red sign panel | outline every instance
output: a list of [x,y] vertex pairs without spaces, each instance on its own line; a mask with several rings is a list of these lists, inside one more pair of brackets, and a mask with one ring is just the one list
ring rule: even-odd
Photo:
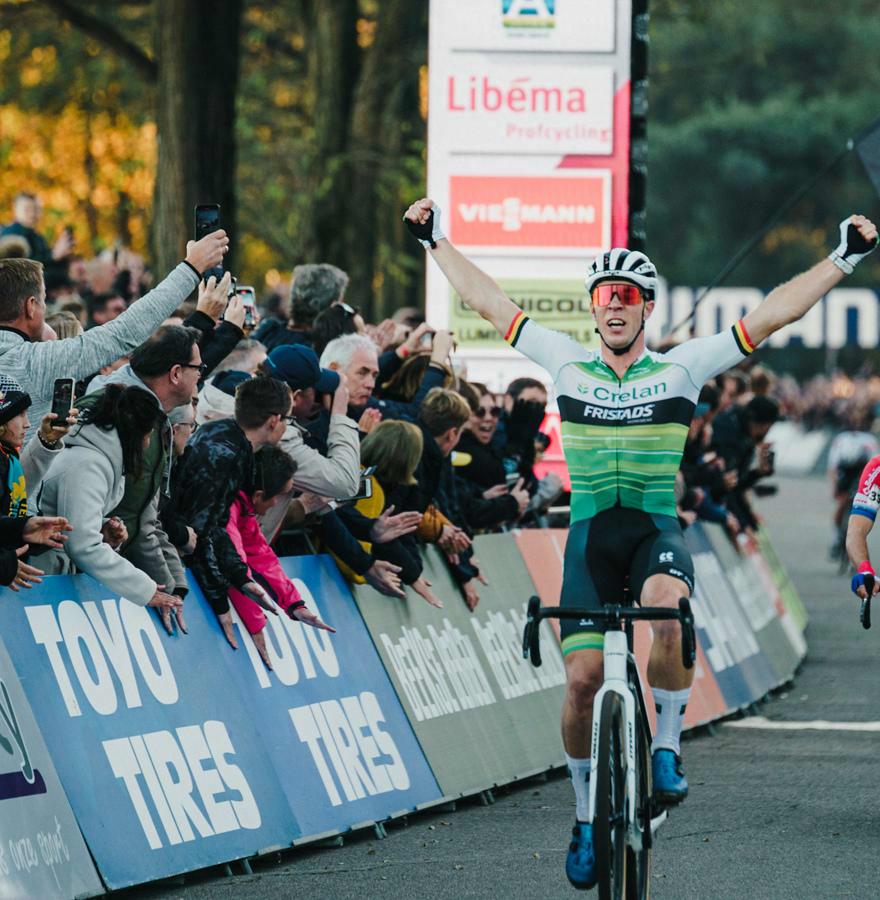
[[585,251],[591,249],[598,250],[607,244],[609,233],[609,179],[607,173],[593,171],[576,177],[456,175],[450,177],[451,240],[459,246],[494,248],[535,248]]

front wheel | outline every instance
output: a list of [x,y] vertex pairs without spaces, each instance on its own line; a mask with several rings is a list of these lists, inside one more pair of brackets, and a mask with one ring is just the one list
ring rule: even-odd
[[619,695],[612,692],[604,696],[600,717],[596,766],[596,795],[593,828],[596,857],[598,889],[600,900],[622,900],[626,895],[626,763],[623,704]]
[[647,723],[643,717],[637,715],[635,756],[636,764],[636,802],[637,824],[642,833],[642,849],[638,851],[629,846],[626,847],[626,900],[648,900],[650,888],[650,873],[652,850],[651,818],[652,814],[652,776],[650,750],[650,733]]

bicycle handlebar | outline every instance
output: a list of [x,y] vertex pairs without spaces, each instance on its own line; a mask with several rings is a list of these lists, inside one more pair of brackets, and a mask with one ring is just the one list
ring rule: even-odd
[[539,598],[534,596],[529,599],[523,637],[523,657],[530,660],[535,667],[540,667],[542,663],[540,648],[540,620],[549,618],[566,619],[588,619],[596,623],[612,626],[619,626],[626,621],[641,621],[678,620],[682,627],[682,663],[687,670],[693,667],[696,657],[696,639],[693,613],[688,598],[681,597],[678,610],[666,608],[637,608],[608,605],[602,610],[549,607],[541,607]]
[[866,597],[861,600],[859,617],[862,625],[865,630],[870,629],[871,625],[871,599],[873,594],[874,584],[874,578],[870,573],[865,573],[864,585],[866,593]]

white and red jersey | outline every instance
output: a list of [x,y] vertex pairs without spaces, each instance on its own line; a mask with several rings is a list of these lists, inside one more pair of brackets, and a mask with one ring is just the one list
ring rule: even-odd
[[863,469],[859,482],[858,490],[854,498],[851,512],[853,514],[864,515],[874,522],[880,505],[880,454],[872,457]]

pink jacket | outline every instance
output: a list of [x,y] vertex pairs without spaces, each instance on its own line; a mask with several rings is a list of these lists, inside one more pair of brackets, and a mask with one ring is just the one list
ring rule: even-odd
[[[245,493],[240,491],[233,500],[226,529],[240,557],[249,566],[248,575],[250,579],[256,574],[273,595],[278,605],[285,611],[293,604],[304,604],[296,588],[284,572],[276,555],[267,542],[261,530],[251,502]],[[229,597],[250,634],[258,633],[266,624],[266,617],[263,611],[255,602],[235,588],[229,588]]]

